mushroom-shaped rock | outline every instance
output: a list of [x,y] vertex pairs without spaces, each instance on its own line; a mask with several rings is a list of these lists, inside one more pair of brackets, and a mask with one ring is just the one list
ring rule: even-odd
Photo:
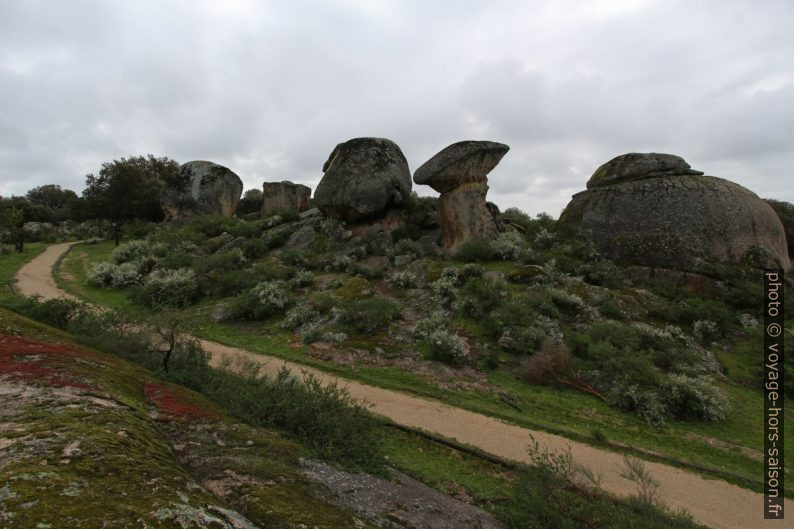
[[682,158],[673,154],[650,153],[628,153],[617,157],[604,164],[597,169],[587,183],[586,188],[601,187],[621,182],[672,175],[703,175],[703,172],[692,170],[689,164]]
[[243,183],[237,174],[224,166],[208,161],[191,161],[182,165],[180,173],[190,179],[190,195],[195,202],[197,212],[206,214],[219,215],[230,217],[235,214],[240,201],[243,188]]
[[263,202],[261,212],[262,218],[266,218],[280,211],[289,209],[301,212],[308,209],[309,201],[311,194],[311,189],[307,186],[287,181],[280,182],[265,182],[263,185]]
[[336,146],[323,166],[324,176],[316,188],[314,197],[315,203],[325,216],[346,221],[356,221],[382,213],[391,206],[404,205],[410,197],[411,187],[411,177],[406,159],[399,147],[391,140],[380,138],[355,138]]
[[768,267],[788,269],[790,265],[784,230],[781,221],[769,205],[752,192],[735,183],[692,170],[681,158],[668,155],[634,153],[616,158],[599,168],[588,183],[588,190],[576,194],[560,216],[557,227],[561,234],[591,240],[600,253],[619,263],[694,272],[707,271],[711,262],[741,263],[750,257]]
[[446,147],[417,169],[414,175],[414,183],[430,186],[441,194],[437,207],[444,247],[451,252],[467,240],[488,240],[495,236],[498,230],[493,213],[487,205],[486,198],[488,189],[487,175],[499,162],[509,149],[508,145],[487,141],[462,141]]
[[465,183],[487,182],[487,175],[500,161],[510,148],[506,144],[487,141],[461,141],[446,147],[431,158],[414,172],[414,183],[421,185],[428,185],[440,193],[444,193],[454,189]]

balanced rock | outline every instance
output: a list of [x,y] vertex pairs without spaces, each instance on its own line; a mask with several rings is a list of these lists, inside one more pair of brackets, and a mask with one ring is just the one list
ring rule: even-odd
[[280,211],[289,209],[301,212],[308,209],[311,193],[311,189],[307,186],[287,181],[280,182],[265,182],[263,185],[263,203],[261,213],[262,218],[266,218]]
[[411,189],[411,177],[406,159],[399,147],[391,140],[380,138],[355,138],[336,146],[323,166],[324,176],[316,188],[314,197],[315,203],[325,216],[345,221],[356,221],[381,214],[390,207],[403,205],[409,200]]
[[182,165],[180,171],[181,175],[189,180],[190,184],[188,193],[168,193],[163,196],[162,205],[167,221],[187,217],[194,213],[217,215],[229,217],[234,216],[240,201],[243,188],[243,183],[239,176],[224,166],[207,161],[191,161]]
[[414,175],[414,183],[428,185],[440,193],[437,209],[444,247],[448,250],[454,250],[461,244],[469,240],[488,240],[495,236],[498,230],[493,213],[486,203],[486,195],[488,190],[487,175],[499,162],[509,149],[508,145],[486,141],[462,141],[446,147],[417,169]]
[[790,265],[784,231],[781,221],[769,205],[752,192],[735,183],[695,171],[680,157],[653,153],[631,153],[616,158],[598,168],[587,184],[587,190],[576,194],[560,216],[557,227],[561,234],[592,241],[599,252],[618,263],[696,272],[705,270],[710,262],[740,263],[746,260],[749,251],[767,267],[788,269]]

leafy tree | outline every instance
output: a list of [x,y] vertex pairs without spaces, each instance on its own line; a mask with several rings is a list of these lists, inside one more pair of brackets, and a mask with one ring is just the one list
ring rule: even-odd
[[82,220],[82,201],[78,195],[73,191],[68,189],[62,189],[60,185],[48,184],[31,189],[25,196],[33,208],[32,215],[32,220],[44,222],[59,222],[67,219]]
[[149,155],[119,159],[103,164],[97,176],[90,174],[86,176],[86,189],[82,192],[87,208],[93,218],[104,218],[113,223],[116,246],[119,242],[119,232],[122,224],[133,219],[145,220],[157,222],[162,220],[164,215],[160,203],[160,197],[167,190],[186,191],[189,185],[189,177],[180,173],[180,168],[177,162],[166,157],[159,158]]
[[262,209],[263,192],[258,189],[249,189],[244,194],[238,206],[237,215],[243,217],[248,214],[257,213]]
[[31,220],[31,213],[32,211],[30,203],[23,197],[11,196],[13,197],[0,199],[0,225],[6,233],[7,239],[13,242],[16,250],[21,253],[24,251],[24,232],[23,228],[25,223]]

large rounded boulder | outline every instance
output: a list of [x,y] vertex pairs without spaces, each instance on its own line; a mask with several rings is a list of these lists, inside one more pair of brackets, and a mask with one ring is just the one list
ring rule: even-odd
[[653,153],[632,153],[617,157],[598,168],[587,184],[587,190],[576,194],[560,216],[558,227],[561,234],[591,241],[602,254],[618,263],[696,272],[705,270],[708,263],[742,263],[752,256],[756,263],[772,268],[791,268],[782,223],[770,206],[749,190],[735,183],[695,171],[679,156]]
[[185,193],[167,193],[162,197],[161,204],[167,220],[183,219],[197,213],[230,217],[235,215],[240,201],[243,188],[243,183],[239,176],[229,169],[221,165],[208,161],[190,161],[182,165],[180,169],[181,176],[189,182],[189,190]]
[[317,187],[314,196],[315,204],[325,216],[345,221],[354,222],[383,213],[392,206],[401,206],[406,204],[410,196],[411,188],[411,178],[407,161],[399,147],[391,140],[380,138],[356,138],[337,145],[323,166],[324,175]]

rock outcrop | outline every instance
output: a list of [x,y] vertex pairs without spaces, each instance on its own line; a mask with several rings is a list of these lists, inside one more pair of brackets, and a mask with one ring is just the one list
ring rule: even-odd
[[493,238],[498,231],[494,216],[486,201],[486,195],[488,190],[487,175],[499,162],[509,149],[508,145],[486,141],[463,141],[451,145],[442,150],[415,171],[414,182],[421,185],[428,185],[440,193],[437,209],[445,249],[452,251],[468,240],[487,240]]
[[280,182],[265,182],[263,185],[263,202],[261,212],[262,218],[266,218],[280,211],[289,209],[301,212],[308,209],[311,193],[311,189],[307,186],[287,181]]
[[598,168],[587,184],[587,190],[576,194],[560,216],[558,227],[561,234],[591,240],[600,253],[621,264],[655,267],[694,272],[703,271],[708,264],[716,262],[739,263],[749,259],[757,265],[788,269],[790,265],[783,226],[772,208],[752,192],[735,183],[695,171],[681,158],[673,155],[652,153],[632,153],[619,156]]
[[236,213],[240,200],[243,188],[243,183],[237,174],[225,167],[208,161],[191,161],[182,165],[180,171],[183,177],[189,178],[190,184],[189,193],[166,193],[161,202],[166,221],[182,219],[197,213],[231,217]]
[[384,213],[390,207],[403,205],[408,201],[411,190],[411,177],[406,159],[399,147],[391,140],[380,138],[355,138],[336,146],[323,167],[324,175],[315,191],[314,200],[317,207],[328,217],[349,222],[355,222]]

